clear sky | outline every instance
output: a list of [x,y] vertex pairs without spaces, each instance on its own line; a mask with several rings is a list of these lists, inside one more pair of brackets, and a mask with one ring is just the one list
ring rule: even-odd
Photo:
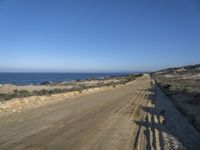
[[74,72],[110,72],[149,71],[163,68],[189,64],[195,64],[200,63],[200,0],[89,0],[0,0],[0,72]]

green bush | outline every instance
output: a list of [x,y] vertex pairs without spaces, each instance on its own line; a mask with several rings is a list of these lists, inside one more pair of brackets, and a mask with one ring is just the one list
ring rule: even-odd
[[[26,90],[22,90],[18,92],[19,96],[22,97],[26,97],[31,95],[32,94],[28,91]],[[16,95],[18,93],[15,94],[15,92],[13,96]]]
[[5,101],[6,99],[6,94],[2,93],[0,95],[0,101]]
[[162,88],[168,89],[172,86],[169,84],[165,84],[161,86],[164,87]]

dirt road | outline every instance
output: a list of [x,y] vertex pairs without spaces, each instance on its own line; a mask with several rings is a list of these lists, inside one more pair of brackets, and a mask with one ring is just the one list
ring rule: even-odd
[[[125,86],[79,97],[71,100],[60,102],[57,104],[42,107],[35,110],[31,110],[20,114],[15,114],[6,118],[0,118],[0,149],[16,150],[27,149],[34,149],[77,150],[96,150],[121,150],[144,149],[177,149],[186,147],[192,149],[198,146],[198,141],[194,141],[199,138],[199,134],[186,121],[187,129],[191,128],[191,132],[195,132],[195,134],[191,136],[192,140],[188,140],[187,137],[179,138],[182,134],[179,130],[186,127],[175,128],[176,133],[167,129],[168,125],[173,125],[172,121],[165,120],[170,114],[171,110],[176,112],[176,110],[172,109],[173,106],[169,104],[170,111],[166,110],[160,110],[160,108],[164,107],[162,103],[156,103],[157,100],[156,95],[157,89],[149,75],[145,75],[133,82]],[[181,119],[179,116],[175,115],[177,119]]]

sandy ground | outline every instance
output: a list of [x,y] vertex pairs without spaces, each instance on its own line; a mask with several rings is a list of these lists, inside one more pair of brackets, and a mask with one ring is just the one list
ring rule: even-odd
[[46,105],[37,109],[31,110],[24,113],[16,114],[0,119],[0,149],[2,150],[6,149],[11,150],[35,149],[76,150],[111,150],[154,149],[198,149],[200,145],[199,141],[200,135],[175,108],[170,101],[159,89],[149,75],[145,75],[132,83],[125,86],[107,90],[87,95],[83,95],[72,100],[65,101],[52,105]]

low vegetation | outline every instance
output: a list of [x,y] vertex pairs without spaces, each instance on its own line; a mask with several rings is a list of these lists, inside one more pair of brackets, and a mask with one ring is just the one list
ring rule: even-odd
[[[124,85],[129,82],[134,80],[139,77],[143,75],[141,74],[137,74],[139,75],[129,75],[122,77],[117,77],[121,79],[116,82],[112,81],[107,83],[108,82],[103,82],[106,80],[102,79],[103,80],[93,79],[94,80],[98,80],[97,84],[91,85],[84,84],[84,81],[82,85],[81,83],[80,85],[81,80],[75,82],[80,84],[71,83],[63,83],[62,86],[73,86],[69,89],[57,88],[49,90],[45,89],[39,90],[30,91],[26,90],[15,90],[11,93],[0,93],[0,101],[6,101],[10,100],[14,98],[22,98],[32,96],[37,96],[50,95],[55,94],[68,92],[73,91],[78,91],[80,94],[83,90],[87,89],[86,90],[91,88],[104,87],[115,87],[118,85]],[[60,85],[60,83],[57,84],[53,83],[52,84],[46,81],[47,82],[44,82],[40,85],[47,85],[51,86]]]

